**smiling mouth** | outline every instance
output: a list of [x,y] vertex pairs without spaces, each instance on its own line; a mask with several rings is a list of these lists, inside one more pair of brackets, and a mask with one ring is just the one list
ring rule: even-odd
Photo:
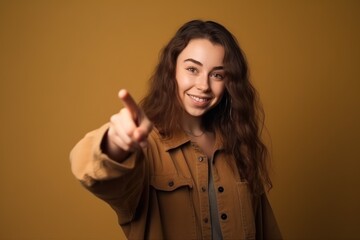
[[204,103],[210,101],[211,98],[207,98],[199,97],[193,95],[187,94],[189,97],[195,101],[200,103]]

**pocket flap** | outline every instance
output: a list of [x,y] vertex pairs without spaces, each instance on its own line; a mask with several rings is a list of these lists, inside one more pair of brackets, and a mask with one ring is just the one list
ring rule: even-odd
[[162,176],[152,176],[151,179],[150,185],[154,187],[155,189],[163,191],[172,191],[178,188],[187,186],[190,188],[194,187],[193,186],[192,179],[188,178],[181,177],[174,175],[166,175]]

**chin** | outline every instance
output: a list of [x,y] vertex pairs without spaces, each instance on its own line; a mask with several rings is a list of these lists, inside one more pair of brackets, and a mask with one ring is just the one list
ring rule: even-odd
[[191,110],[193,111],[186,111],[187,114],[193,117],[201,117],[208,111],[200,110],[202,111],[197,111]]

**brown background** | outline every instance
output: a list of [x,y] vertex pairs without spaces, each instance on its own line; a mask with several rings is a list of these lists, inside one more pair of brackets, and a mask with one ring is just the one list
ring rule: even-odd
[[0,239],[118,239],[122,236],[117,225],[115,214],[108,206],[85,191],[71,175],[68,157],[70,149],[87,132],[107,121],[122,106],[116,96],[119,88],[127,88],[138,101],[145,92],[146,82],[156,63],[159,51],[180,25],[193,18],[211,19],[221,22],[236,35],[248,57],[253,81],[259,91],[267,115],[266,122],[271,138],[274,188],[270,193],[270,199],[283,233],[287,239],[359,239],[360,209],[359,178],[360,67],[360,1],[247,1],[243,0],[205,1],[145,1],[141,4],[134,1],[11,1],[1,0],[0,5],[0,82],[1,113],[0,172]]

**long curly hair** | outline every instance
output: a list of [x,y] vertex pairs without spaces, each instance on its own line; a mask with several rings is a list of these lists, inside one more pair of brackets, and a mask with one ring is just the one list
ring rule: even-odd
[[258,94],[249,79],[249,73],[246,58],[235,37],[221,24],[211,21],[193,20],[184,24],[161,52],[159,62],[150,80],[148,92],[140,103],[145,113],[165,139],[171,137],[175,129],[180,128],[179,120],[183,110],[180,104],[177,89],[177,83],[175,78],[177,57],[192,39],[207,39],[213,43],[223,46],[225,53],[223,63],[226,76],[225,81],[225,92],[219,104],[204,115],[202,120],[206,129],[215,130],[221,133],[223,139],[225,152],[234,156],[241,176],[249,183],[251,189],[254,194],[261,194],[266,186],[269,190],[272,186],[267,167],[267,161],[268,151],[261,138],[264,120],[264,113],[258,99]]

